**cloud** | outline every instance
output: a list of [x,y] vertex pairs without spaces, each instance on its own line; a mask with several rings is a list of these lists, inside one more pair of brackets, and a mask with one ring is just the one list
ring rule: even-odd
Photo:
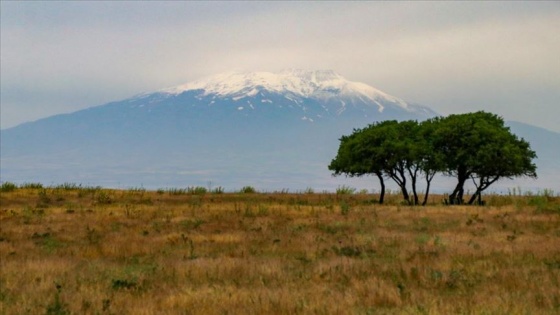
[[423,2],[355,2],[349,3],[327,2],[250,2],[84,2],[2,2],[1,19],[2,128],[50,114],[75,110],[196,79],[200,77],[234,69],[276,71],[287,68],[334,69],[350,79],[365,82],[402,98],[422,103],[444,113],[473,110],[484,108],[518,120],[534,123],[560,131],[552,117],[560,115],[556,102],[559,98],[560,66],[557,57],[560,53],[560,5],[556,2],[473,3]]

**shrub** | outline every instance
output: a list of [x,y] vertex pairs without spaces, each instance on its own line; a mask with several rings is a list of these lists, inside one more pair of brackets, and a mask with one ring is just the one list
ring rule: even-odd
[[309,187],[305,189],[303,193],[306,194],[314,194],[315,192],[313,188]]
[[207,193],[207,188],[201,186],[197,186],[195,187],[189,187],[187,190],[189,194],[198,195],[203,195]]
[[249,194],[256,193],[256,189],[254,187],[250,186],[244,186],[240,191],[240,193]]
[[40,183],[24,183],[20,185],[20,188],[27,189],[42,189],[43,187],[44,186]]
[[49,315],[63,315],[70,314],[70,312],[67,308],[67,304],[63,302],[60,297],[60,293],[62,286],[58,284],[55,284],[57,290],[54,297],[53,301],[47,306],[46,314]]
[[345,246],[338,248],[340,247],[333,246],[332,249],[335,254],[339,256],[352,257],[359,257],[362,253],[362,251],[357,247]]
[[95,200],[97,204],[110,204],[112,203],[112,199],[107,192],[103,191],[99,191],[96,195]]
[[201,225],[205,223],[206,222],[200,219],[188,219],[180,222],[180,224],[184,229],[189,230],[198,229]]
[[53,188],[57,189],[66,190],[68,191],[73,190],[77,190],[81,189],[81,185],[79,185],[75,183],[71,183],[65,182],[65,183],[58,185]]
[[350,210],[350,206],[347,202],[343,201],[340,204],[341,214],[344,215],[348,215],[348,214]]
[[133,280],[121,279],[113,279],[112,282],[112,287],[114,290],[125,289],[133,289],[137,287],[137,282]]
[[9,192],[13,191],[17,189],[17,185],[11,182],[4,182],[0,187],[0,191],[3,192]]
[[530,198],[528,204],[536,207],[536,212],[539,213],[555,213],[560,214],[560,205],[556,204],[550,201],[553,199],[549,194],[546,193],[544,194],[536,196]]
[[336,194],[339,195],[345,195],[354,194],[356,190],[357,189],[349,186],[343,185],[344,186],[339,186],[336,190]]
[[217,187],[212,190],[213,195],[214,194],[223,194],[224,192],[224,188],[220,186]]
[[171,195],[182,195],[187,194],[188,190],[188,189],[175,188],[171,188],[169,189],[168,190],[168,194]]
[[51,198],[48,196],[47,191],[47,190],[43,188],[38,192],[39,200],[39,205],[44,206],[45,206],[51,202]]

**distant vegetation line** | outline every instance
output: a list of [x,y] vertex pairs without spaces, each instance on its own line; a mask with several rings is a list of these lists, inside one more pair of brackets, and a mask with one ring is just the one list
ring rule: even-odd
[[[318,192],[311,188],[293,191],[286,189],[270,191],[260,191],[252,186],[244,186],[239,189],[227,191],[222,187],[189,186],[184,188],[176,187],[153,189],[148,189],[141,187],[132,187],[124,189],[107,188],[100,186],[91,186],[68,182],[63,184],[49,185],[33,182],[18,184],[11,182],[3,182],[0,186],[0,192],[5,193],[21,190],[23,191],[36,190],[39,195],[44,197],[48,194],[55,196],[64,191],[77,191],[79,196],[92,195],[99,202],[110,202],[110,195],[124,194],[135,195],[135,194],[160,196],[165,195],[172,196],[191,195],[195,196],[214,195],[237,195],[235,194],[260,196],[280,195],[309,196],[313,195],[320,196],[355,196],[363,201],[373,203],[378,202],[380,196],[379,192],[363,189],[359,190],[353,187],[345,185],[340,186],[334,191],[325,190]],[[512,205],[516,203],[515,198],[523,198],[527,199],[526,205],[546,205],[549,200],[560,198],[560,193],[547,189],[536,192],[530,190],[524,191],[519,187],[510,189],[505,194],[489,193],[484,204],[488,206],[497,206]],[[395,205],[402,205],[409,204],[401,200],[401,191],[388,189],[385,193],[385,203]],[[430,205],[446,204],[448,194],[432,194],[429,200]],[[556,211],[560,212],[560,205]]]

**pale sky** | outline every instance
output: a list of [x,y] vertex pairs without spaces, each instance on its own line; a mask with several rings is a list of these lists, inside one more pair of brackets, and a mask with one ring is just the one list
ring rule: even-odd
[[8,128],[21,123],[119,100],[141,93],[181,84],[210,75],[234,70],[257,71],[278,71],[289,68],[315,69],[332,69],[350,80],[363,82],[409,102],[425,105],[444,115],[481,110],[497,113],[506,119],[525,122],[560,132],[560,2],[275,2],[163,2],[159,1],[87,2],[19,2],[1,1],[1,129]]

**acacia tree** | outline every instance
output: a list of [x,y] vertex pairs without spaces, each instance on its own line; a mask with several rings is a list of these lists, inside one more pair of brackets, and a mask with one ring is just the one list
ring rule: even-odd
[[[423,200],[421,205],[426,205],[429,194],[431,183],[436,173],[444,169],[443,161],[443,157],[434,147],[432,139],[432,135],[437,126],[430,122],[404,121],[392,126],[394,133],[388,133],[385,145],[386,149],[394,153],[393,162],[386,171],[393,175],[392,177],[399,186],[403,192],[403,196],[408,203],[416,205],[420,204],[418,195],[417,184],[422,175],[426,182],[426,188]],[[406,197],[407,183],[406,184],[407,177],[410,181],[413,196],[413,200],[409,201]]]
[[424,176],[426,183],[426,189],[423,200],[422,205],[425,206],[427,202],[432,181],[437,173],[445,169],[444,156],[440,151],[436,150],[433,133],[434,134],[438,125],[433,122],[434,121],[428,120],[420,123],[418,132],[417,132],[415,141],[416,141],[418,150],[416,159],[420,169]]
[[451,115],[444,118],[435,118],[429,121],[435,126],[431,135],[434,146],[434,150],[443,156],[443,173],[457,178],[457,183],[449,198],[450,204],[463,204],[464,186],[468,179],[473,179],[477,190],[469,202],[474,202],[476,196],[480,197],[480,193],[499,179],[505,177],[510,178],[523,175],[536,176],[535,166],[531,161],[536,156],[534,151],[530,150],[528,143],[523,140],[518,140],[505,125],[503,119],[495,114],[481,111],[473,113]]
[[[469,201],[469,205],[481,197],[481,192],[500,179],[521,176],[536,177],[536,168],[532,161],[536,156],[526,141],[518,138],[505,126],[502,118],[494,114],[481,111],[480,112],[448,116],[444,118],[439,117],[419,123],[415,121],[386,121],[373,124],[363,129],[356,129],[350,136],[342,136],[338,154],[328,167],[336,175],[345,174],[349,176],[360,176],[372,173],[378,177],[382,188],[380,203],[383,202],[385,188],[384,176],[391,178],[400,187],[404,200],[409,204],[419,204],[417,189],[418,179],[422,174],[426,181],[426,190],[422,205],[427,203],[431,182],[437,172],[456,177],[457,183],[449,198],[450,204],[463,204],[464,186],[467,180],[472,179],[476,187],[476,191]],[[409,181],[412,189],[413,198],[411,201],[408,189]]]
[[359,177],[365,175],[374,175],[378,178],[381,188],[379,203],[383,204],[384,200],[385,190],[384,175],[383,171],[385,168],[385,160],[383,156],[381,145],[382,139],[377,131],[380,128],[378,124],[372,124],[365,128],[361,129],[355,129],[351,135],[340,137],[340,144],[337,155],[331,162],[328,168],[332,171],[335,176],[343,174],[352,177]]
[[511,178],[519,176],[537,177],[535,164],[531,161],[536,157],[536,153],[530,149],[530,144],[523,139],[518,139],[516,135],[512,134],[507,127],[502,128],[493,128],[486,131],[486,144],[477,151],[476,155],[478,163],[475,168],[471,177],[476,188],[475,192],[471,197],[468,203],[473,204],[478,198],[478,203],[481,204],[481,193],[491,185],[502,178]]
[[[428,184],[423,204],[425,205],[429,191],[429,184],[434,175],[436,170],[433,165],[432,160],[433,151],[426,141],[422,141],[419,124],[415,121],[406,121],[402,122],[392,121],[385,121],[370,125],[363,129],[356,129],[351,135],[342,137],[337,156],[329,165],[329,169],[334,171],[334,175],[346,174],[348,176],[360,176],[372,173],[378,177],[382,188],[380,200],[382,204],[385,190],[384,176],[391,178],[399,187],[405,201],[409,204],[419,204],[419,200],[416,186],[419,174],[425,174]],[[412,186],[413,200],[411,200],[408,188],[409,179]]]
[[435,129],[432,135],[435,149],[444,155],[444,173],[449,176],[453,176],[457,178],[457,183],[449,198],[450,204],[463,204],[464,185],[474,172],[474,168],[478,163],[476,159],[476,153],[480,147],[484,145],[484,138],[480,131],[479,126],[484,122],[485,125],[500,126],[500,119],[495,115],[482,112],[475,113],[452,115],[445,117],[437,117],[430,121],[435,125]]
[[411,163],[410,139],[408,129],[412,129],[413,122],[406,122],[400,123],[396,121],[384,121],[376,125],[374,129],[370,129],[369,132],[375,134],[376,142],[378,146],[376,160],[383,161],[381,165],[382,171],[398,185],[405,201],[411,205],[410,196],[407,187],[407,171]]
[[345,174],[349,176],[360,176],[368,174],[376,175],[381,186],[380,203],[383,203],[385,192],[384,175],[394,180],[401,190],[404,200],[411,205],[410,197],[407,187],[407,179],[410,174],[414,196],[414,202],[419,203],[416,191],[416,178],[419,170],[415,166],[414,156],[416,152],[413,134],[415,133],[418,127],[418,123],[414,121],[399,122],[392,120],[372,124],[363,129],[357,129],[350,135],[341,137],[337,156],[332,161],[328,168],[336,175]]

